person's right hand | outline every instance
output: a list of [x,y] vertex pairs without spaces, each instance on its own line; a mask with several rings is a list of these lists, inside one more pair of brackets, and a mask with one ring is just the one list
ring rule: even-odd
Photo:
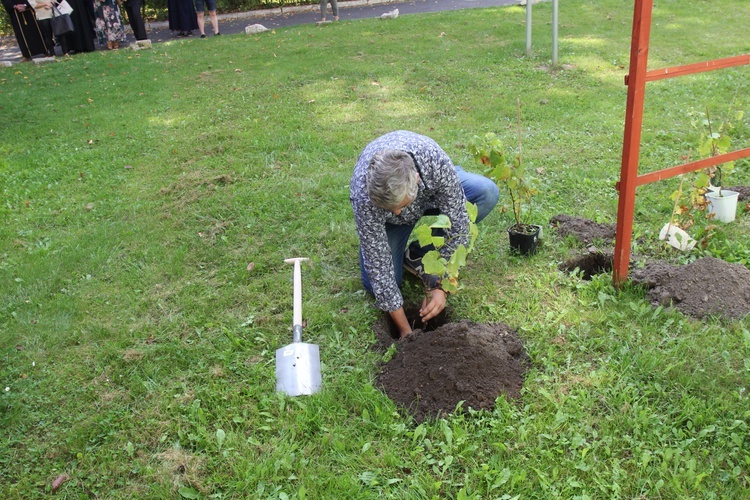
[[435,288],[429,292],[430,295],[429,302],[427,296],[423,301],[420,311],[420,315],[423,323],[426,323],[442,312],[445,307],[447,299],[447,293],[440,288]]
[[24,4],[16,4],[18,5],[14,5],[15,10],[16,10],[19,12],[25,12],[27,6]]

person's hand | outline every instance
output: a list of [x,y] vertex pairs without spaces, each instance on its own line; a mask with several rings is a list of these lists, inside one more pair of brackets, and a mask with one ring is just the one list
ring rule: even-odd
[[27,6],[24,4],[17,4],[15,5],[14,6],[15,10],[19,12],[25,12]]
[[434,318],[444,310],[447,299],[447,293],[441,289],[437,288],[429,291],[429,302],[427,296],[423,301],[422,306],[420,310],[420,314],[422,322],[425,323]]
[[399,340],[412,333],[412,329],[409,323],[405,313],[403,307],[389,313],[392,320],[399,332]]

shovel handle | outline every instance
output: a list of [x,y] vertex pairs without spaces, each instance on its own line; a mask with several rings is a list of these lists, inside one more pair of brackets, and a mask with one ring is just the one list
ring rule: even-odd
[[300,262],[308,260],[308,258],[292,258],[288,259],[285,259],[285,262],[294,264],[294,282],[293,309],[293,322],[294,342],[301,342],[302,318],[302,294],[301,271]]

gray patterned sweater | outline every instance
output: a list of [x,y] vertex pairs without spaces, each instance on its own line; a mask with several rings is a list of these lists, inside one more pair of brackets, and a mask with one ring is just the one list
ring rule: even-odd
[[[357,161],[350,185],[350,197],[364,261],[364,266],[371,283],[378,308],[391,313],[403,306],[403,298],[395,279],[393,262],[386,235],[385,223],[400,225],[415,225],[428,209],[436,209],[450,218],[452,227],[446,231],[446,243],[439,251],[444,258],[449,258],[459,244],[466,244],[469,225],[465,196],[451,159],[432,139],[409,131],[394,131],[378,138],[365,147]],[[411,154],[416,161],[420,176],[419,189],[416,199],[397,216],[387,210],[376,207],[370,200],[366,186],[366,179],[371,158],[378,152],[387,149],[400,150]]]

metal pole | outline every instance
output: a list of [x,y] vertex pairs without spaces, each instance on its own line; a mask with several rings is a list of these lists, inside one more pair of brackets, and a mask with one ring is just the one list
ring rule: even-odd
[[553,38],[552,43],[552,64],[556,66],[558,63],[558,13],[559,9],[558,0],[553,0],[553,5],[552,34]]
[[529,57],[531,56],[532,46],[532,35],[531,31],[532,25],[532,0],[526,0],[526,56]]

